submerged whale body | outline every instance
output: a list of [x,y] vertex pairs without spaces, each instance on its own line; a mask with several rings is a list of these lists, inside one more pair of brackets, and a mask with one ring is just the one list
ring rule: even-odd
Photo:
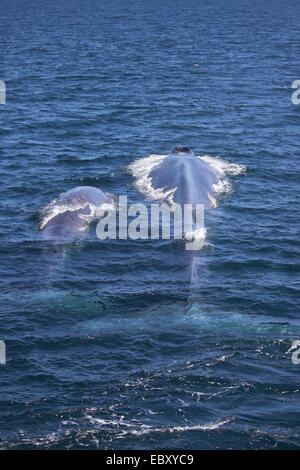
[[154,189],[160,189],[166,192],[174,189],[173,197],[173,201],[178,204],[203,204],[205,208],[210,208],[212,205],[210,194],[213,193],[213,185],[219,183],[218,173],[206,162],[196,157],[194,153],[187,147],[175,147],[172,151],[169,156],[164,159],[161,163],[155,166],[149,174],[149,176],[152,180],[152,185]]
[[44,230],[47,237],[61,237],[65,238],[76,237],[80,237],[86,231],[89,226],[90,222],[94,220],[97,209],[103,204],[108,203],[108,197],[98,188],[87,186],[79,186],[64,193],[46,207],[42,213],[43,217],[39,227],[40,230]]

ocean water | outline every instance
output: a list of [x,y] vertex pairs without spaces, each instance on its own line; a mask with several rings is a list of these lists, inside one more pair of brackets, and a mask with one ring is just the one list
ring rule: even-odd
[[[6,342],[7,363],[0,366],[0,447],[4,449],[227,449],[294,449],[300,447],[299,377],[300,365],[291,363],[291,341],[300,338],[299,307],[300,294],[299,267],[299,139],[300,107],[291,103],[292,81],[299,78],[299,1],[172,0],[88,1],[1,0],[1,52],[0,79],[6,82],[6,105],[0,105],[1,231],[1,298],[0,339]],[[105,192],[127,196],[129,202],[150,202],[142,183],[152,159],[161,159],[176,145],[188,145],[195,153],[226,169],[227,190],[216,199],[216,207],[205,213],[206,243],[197,256],[186,251],[181,240],[99,240],[92,233],[87,239],[63,244],[45,240],[37,229],[41,209],[61,193],[81,184],[99,187]],[[193,256],[197,261],[192,284]]]

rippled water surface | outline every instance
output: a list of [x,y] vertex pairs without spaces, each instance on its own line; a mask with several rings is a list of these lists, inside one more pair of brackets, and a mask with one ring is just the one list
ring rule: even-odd
[[[291,340],[300,339],[299,308],[299,141],[300,107],[291,103],[291,82],[299,77],[299,1],[145,1],[67,0],[63,2],[5,0],[1,2],[1,58],[0,79],[6,81],[7,103],[0,106],[1,230],[1,303],[0,338],[7,343],[7,365],[0,365],[0,448],[200,449],[233,448],[300,448],[299,367],[291,362]],[[116,195],[126,195],[129,202],[150,202],[141,190],[144,164],[147,172],[149,159],[167,154],[176,145],[188,145],[198,154],[230,166],[227,176],[230,189],[217,202],[217,207],[205,213],[206,244],[197,257],[197,274],[190,285],[193,256],[180,240],[132,240],[99,241],[93,233],[85,240],[60,245],[45,240],[37,229],[40,210],[59,194],[78,185],[94,186]]]

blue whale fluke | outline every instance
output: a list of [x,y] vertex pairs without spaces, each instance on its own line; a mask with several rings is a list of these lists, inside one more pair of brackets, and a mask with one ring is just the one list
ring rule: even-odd
[[178,204],[203,204],[206,209],[212,207],[212,200],[209,195],[213,193],[213,185],[219,183],[218,173],[206,162],[196,157],[194,153],[187,147],[175,147],[172,151],[169,156],[164,159],[161,163],[155,166],[149,174],[149,176],[152,180],[152,185],[154,189],[161,189],[165,192],[174,189],[173,197],[173,201]]
[[96,212],[102,204],[109,202],[107,195],[97,188],[88,186],[78,186],[62,194],[55,200],[50,203],[42,212],[42,219],[39,225],[39,230],[43,230],[48,238],[68,238],[81,237],[87,229],[89,225],[95,218]]

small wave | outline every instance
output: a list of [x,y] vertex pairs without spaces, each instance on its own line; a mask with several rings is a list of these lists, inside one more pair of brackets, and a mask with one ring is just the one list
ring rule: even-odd
[[[229,417],[219,421],[216,421],[204,424],[189,425],[183,426],[163,426],[159,427],[151,426],[144,424],[132,423],[128,423],[124,422],[122,418],[119,420],[107,420],[93,417],[89,415],[85,417],[88,419],[90,423],[101,427],[104,426],[114,426],[118,428],[123,427],[127,429],[119,429],[122,435],[127,434],[131,434],[137,436],[153,433],[172,433],[177,432],[200,431],[204,431],[217,430],[222,426],[232,421],[233,417]],[[139,426],[138,430],[136,428]]]
[[130,423],[123,422],[122,416],[119,420],[108,420],[86,416],[88,420],[93,427],[92,429],[82,429],[82,422],[71,420],[61,422],[61,426],[66,426],[66,430],[61,428],[44,436],[36,437],[25,437],[22,431],[19,433],[18,440],[5,440],[0,443],[0,450],[23,448],[37,448],[48,449],[65,447],[63,448],[94,447],[99,448],[102,443],[103,447],[103,438],[102,431],[110,434],[110,438],[121,439],[131,436],[137,437],[153,433],[181,433],[193,431],[201,431],[205,432],[218,430],[219,428],[232,421],[234,417],[225,418],[225,419],[205,424],[180,426],[166,426],[156,427],[134,422]]
[[172,433],[177,432],[198,431],[204,431],[217,430],[222,426],[230,422],[232,418],[228,418],[221,421],[213,422],[201,425],[182,426],[158,427],[147,427],[147,429],[135,430],[127,431],[135,435],[150,434],[148,433],[157,432],[165,433],[167,432]]

